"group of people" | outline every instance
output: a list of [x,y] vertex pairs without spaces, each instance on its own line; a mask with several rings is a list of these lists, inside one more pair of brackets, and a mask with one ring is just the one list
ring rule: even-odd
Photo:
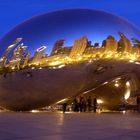
[[[90,112],[92,111],[96,113],[97,107],[99,108],[99,107],[97,103],[97,96],[92,97],[90,96],[87,97],[83,96],[78,96],[80,97],[75,97],[72,103],[70,109],[71,107],[71,111],[78,112],[86,112],[86,111]],[[120,111],[123,111],[127,109],[127,103],[125,99],[123,97],[121,100],[120,107]],[[137,96],[136,99],[136,108],[135,108],[139,113],[140,111],[140,96]],[[66,103],[63,103],[63,113],[65,113],[65,111],[70,111],[68,106],[70,106]]]
[[96,96],[93,98],[92,99],[90,95],[87,99],[83,96],[78,96],[80,97],[75,98],[73,102],[73,111],[76,112],[84,112],[89,111],[89,112],[93,110],[95,112],[96,112],[97,106],[97,97]]
[[[97,108],[97,97],[96,96],[93,98],[90,96],[87,98],[83,96],[79,96],[79,97],[74,98],[72,105],[72,111],[77,112],[86,112],[86,111],[90,112],[91,111],[96,112]],[[67,109],[68,104],[67,103],[63,103],[63,112],[64,114]]]

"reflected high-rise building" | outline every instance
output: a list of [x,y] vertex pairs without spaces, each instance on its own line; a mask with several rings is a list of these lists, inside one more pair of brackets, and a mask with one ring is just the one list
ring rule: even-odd
[[119,34],[121,38],[119,42],[118,43],[118,52],[125,53],[130,53],[132,49],[132,48],[131,44],[129,40],[123,33],[119,32]]
[[59,50],[63,48],[62,47],[64,44],[64,40],[62,38],[61,40],[57,40],[55,43],[51,53],[51,56],[54,55],[58,54]]
[[72,57],[79,56],[83,54],[86,48],[87,46],[88,48],[88,42],[89,44],[87,37],[82,37],[82,38],[75,40],[74,45],[72,48],[72,49],[69,56]]
[[6,66],[5,65],[8,58],[8,56],[10,53],[16,46],[20,41],[21,43],[22,38],[17,38],[12,44],[8,46],[8,47],[5,51],[1,58],[0,59],[0,67]]
[[132,50],[132,54],[135,54],[140,55],[140,41],[134,38],[132,38],[133,45]]
[[45,52],[46,46],[41,46],[43,47],[38,48],[35,53],[32,59],[33,64],[35,62],[36,62],[40,61],[44,56],[45,58]]
[[20,59],[21,60],[27,48],[27,46],[24,46],[23,43],[19,45],[18,46],[14,51],[13,53],[10,61],[17,60],[15,59]]
[[24,46],[22,42],[21,45],[20,43],[16,49],[15,49],[9,62],[9,65],[12,67],[18,66],[18,68],[24,55],[27,48],[27,46]]
[[117,51],[118,43],[113,36],[108,36],[104,43],[105,47],[104,45],[105,49],[105,52],[116,52]]
[[28,52],[24,57],[22,61],[22,66],[24,67],[28,65],[28,62],[30,57],[30,53]]
[[134,38],[132,38],[132,41],[134,45],[133,47],[137,47],[140,48],[140,41],[138,39]]
[[17,38],[12,44],[7,47],[9,48],[7,48],[2,56],[2,57],[7,58],[7,57],[11,50],[15,48],[18,43],[21,42],[22,38]]
[[60,49],[59,49],[56,54],[61,55],[65,54],[63,55],[69,55],[71,51],[71,48],[73,47],[64,47]]

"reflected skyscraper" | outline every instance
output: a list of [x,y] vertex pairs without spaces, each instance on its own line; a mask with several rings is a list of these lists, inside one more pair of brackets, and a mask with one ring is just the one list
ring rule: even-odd
[[106,40],[105,41],[105,52],[116,52],[117,51],[118,43],[113,36],[108,36]]
[[86,48],[87,46],[88,48],[88,41],[87,37],[82,37],[82,38],[75,40],[74,45],[72,48],[72,49],[69,56],[71,57],[80,56],[83,54]]
[[22,61],[22,66],[24,67],[28,65],[28,62],[30,57],[30,53],[28,52],[24,57]]
[[35,53],[32,59],[32,61],[33,63],[39,61],[44,57],[45,57],[45,52],[46,46],[41,46],[43,47],[38,48]]
[[20,64],[22,59],[23,59],[23,57],[27,48],[27,46],[24,46],[23,43],[21,45],[20,43],[16,49],[15,49],[9,62],[10,67],[13,67],[18,66],[18,68]]
[[4,53],[0,59],[0,67],[1,67],[5,66],[8,56],[10,53],[16,46],[20,41],[21,43],[22,38],[17,38],[12,44],[8,46],[8,47],[5,51]]
[[118,45],[118,52],[125,53],[130,53],[132,49],[132,48],[131,44],[129,40],[123,33],[119,32],[119,34],[121,38]]
[[18,59],[20,59],[21,60],[27,48],[27,46],[24,46],[23,43],[19,45],[18,46],[14,51],[10,60],[11,61]]
[[62,39],[57,41],[56,41],[52,50],[51,54],[52,55],[50,56],[55,55],[59,53],[59,50],[61,50],[63,45],[64,45],[64,40]]

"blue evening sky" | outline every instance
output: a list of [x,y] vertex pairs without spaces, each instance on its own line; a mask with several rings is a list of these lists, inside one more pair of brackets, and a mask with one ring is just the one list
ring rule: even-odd
[[126,19],[133,23],[137,26],[140,27],[140,0],[0,0],[0,37],[2,36],[12,28],[18,24],[33,16],[39,15],[43,13],[44,13],[61,9],[76,8],[82,8],[97,9],[107,11],[125,18]]

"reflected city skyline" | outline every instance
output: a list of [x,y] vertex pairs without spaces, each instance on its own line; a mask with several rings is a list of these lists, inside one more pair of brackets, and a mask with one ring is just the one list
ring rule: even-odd
[[64,44],[65,40],[61,39],[54,42],[54,46],[52,48],[50,55],[46,54],[45,49],[46,51],[47,46],[40,46],[42,47],[36,49],[33,56],[31,58],[29,50],[28,52],[27,50],[28,46],[25,46],[22,42],[22,38],[18,38],[10,45],[9,45],[0,58],[0,69],[7,68],[11,71],[13,70],[13,71],[31,67],[31,68],[40,67],[40,68],[45,67],[56,68],[54,67],[60,68],[68,64],[71,64],[79,62],[89,61],[89,62],[93,60],[94,59],[107,59],[126,60],[132,62],[137,60],[138,62],[140,59],[140,41],[132,37],[132,41],[129,40],[126,35],[125,36],[122,32],[118,32],[120,38],[118,42],[112,35],[108,35],[105,40],[102,41],[102,45],[101,45],[97,42],[93,45],[90,40],[85,36],[79,38],[74,40],[74,44],[71,45],[73,46],[65,46]]

